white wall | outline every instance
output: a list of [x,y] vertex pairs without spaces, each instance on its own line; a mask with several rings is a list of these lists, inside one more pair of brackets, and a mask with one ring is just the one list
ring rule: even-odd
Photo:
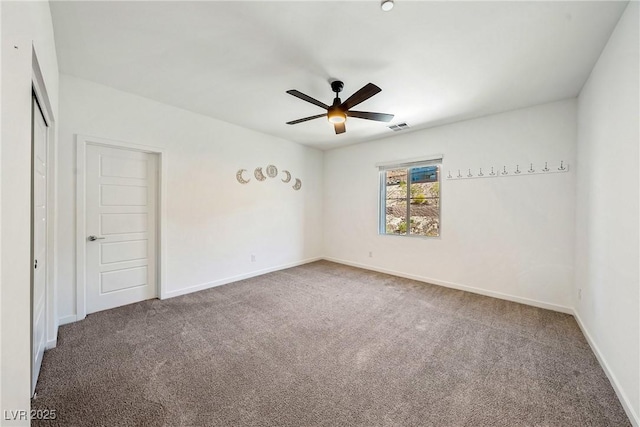
[[574,213],[575,172],[541,175],[452,181],[441,179],[441,238],[410,238],[377,234],[379,181],[375,163],[443,153],[443,179],[451,169],[453,176],[460,170],[483,168],[485,173],[493,166],[528,169],[530,162],[540,169],[546,160],[554,168],[561,159],[573,166],[575,159],[575,100],[567,100],[395,136],[391,138],[332,150],[325,154],[325,180],[324,213],[325,253],[331,259],[412,277],[430,282],[570,312],[573,277]]
[[[639,81],[639,8],[637,2],[630,2],[580,95],[578,104],[577,189],[576,289],[574,302],[577,315],[585,332],[616,388],[629,416],[638,424],[640,411],[639,372],[640,361],[639,348],[639,257],[639,142],[639,104],[640,100]],[[576,298],[579,288],[582,295],[581,299]]]
[[2,102],[1,132],[2,136],[1,153],[1,227],[2,231],[0,307],[2,371],[0,377],[0,412],[3,425],[19,424],[4,419],[6,410],[28,410],[30,406],[30,239],[31,127],[32,52],[36,52],[51,103],[53,118],[57,120],[58,96],[58,70],[50,10],[48,2],[2,2]]
[[[0,269],[1,347],[0,410],[29,409],[30,346],[29,339],[29,224],[31,43],[37,53],[60,131],[58,177],[59,230],[58,313],[65,322],[75,318],[75,133],[162,147],[168,154],[166,291],[171,296],[324,255],[330,258],[379,270],[394,271],[428,281],[565,311],[575,304],[577,315],[633,419],[639,413],[638,363],[638,4],[631,3],[579,98],[578,167],[576,171],[576,102],[571,100],[494,115],[322,153],[295,144],[69,76],[61,76],[61,104],[58,118],[58,74],[49,5],[45,2],[2,2],[2,78],[0,170]],[[377,235],[378,171],[373,167],[376,162],[444,153],[444,174],[449,170],[532,163],[567,161],[573,170],[565,174],[481,180],[442,181],[442,238],[416,239]],[[237,168],[251,169],[272,163],[304,179],[300,193],[274,180],[241,186],[234,180]],[[582,289],[582,300],[575,299],[573,261],[577,266],[575,287]],[[578,179],[576,214],[574,195],[576,175]],[[572,228],[575,213],[577,237]]]
[[[60,109],[61,123],[59,138],[59,312],[63,322],[74,321],[75,311],[75,133],[159,147],[166,150],[166,280],[165,289],[169,297],[190,292],[265,270],[293,264],[320,257],[322,248],[322,152],[210,118],[66,75],[61,75]],[[259,182],[251,174],[257,166],[265,167],[270,164],[289,170],[293,176],[301,178],[304,186],[296,192],[278,178]],[[240,185],[234,176],[240,167],[249,170],[243,176],[253,178],[249,184]],[[256,262],[251,262],[251,254],[256,254]]]

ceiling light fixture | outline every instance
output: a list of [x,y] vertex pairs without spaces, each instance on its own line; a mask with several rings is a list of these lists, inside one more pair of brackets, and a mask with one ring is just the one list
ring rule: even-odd
[[292,125],[323,117],[327,117],[328,121],[334,125],[335,134],[343,134],[346,130],[345,123],[348,117],[385,122],[391,121],[395,115],[391,114],[362,111],[353,111],[350,109],[372,97],[381,91],[379,87],[371,83],[364,86],[342,102],[338,94],[342,91],[344,85],[342,81],[336,80],[330,81],[331,87],[335,95],[332,105],[328,106],[322,102],[315,99],[296,90],[288,90],[287,93],[291,95],[320,107],[326,110],[326,114],[319,114],[287,122],[288,125]]
[[344,123],[346,120],[346,115],[344,112],[337,108],[330,108],[327,114],[328,120],[329,122],[334,124],[339,123]]
[[386,12],[392,10],[394,6],[394,1],[392,0],[383,0],[381,3],[381,9]]

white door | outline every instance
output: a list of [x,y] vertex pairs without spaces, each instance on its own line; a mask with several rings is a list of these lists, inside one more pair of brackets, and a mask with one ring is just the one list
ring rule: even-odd
[[32,100],[32,244],[32,287],[31,291],[32,319],[31,335],[32,341],[32,358],[31,362],[32,376],[31,392],[34,393],[43,357],[45,346],[45,333],[46,327],[45,306],[47,283],[47,243],[46,239],[47,233],[47,139],[48,131],[47,124],[34,96]]
[[86,151],[86,300],[87,313],[95,312],[157,297],[156,270],[157,160],[157,155],[132,150],[88,144]]

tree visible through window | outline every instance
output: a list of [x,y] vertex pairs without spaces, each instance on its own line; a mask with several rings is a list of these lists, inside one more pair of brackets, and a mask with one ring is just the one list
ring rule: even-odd
[[408,235],[432,237],[438,237],[440,233],[440,164],[429,164],[412,167],[401,167],[383,170],[381,172],[381,183],[380,234]]

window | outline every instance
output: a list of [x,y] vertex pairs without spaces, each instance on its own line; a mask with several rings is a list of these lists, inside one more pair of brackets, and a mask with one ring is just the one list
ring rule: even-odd
[[394,165],[379,166],[380,172],[380,219],[379,230],[380,234],[386,234],[412,236],[435,237],[440,236],[440,169],[442,158],[413,162],[398,163]]

